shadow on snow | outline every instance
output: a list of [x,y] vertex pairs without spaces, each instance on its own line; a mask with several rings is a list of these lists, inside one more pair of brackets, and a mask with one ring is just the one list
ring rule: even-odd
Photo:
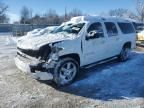
[[[88,69],[82,70],[81,70],[80,74],[76,81],[72,84],[68,86],[60,88],[57,90],[71,94],[88,98],[93,99],[103,100],[107,101],[115,99],[132,99],[137,97],[144,98],[144,53],[133,52],[130,59],[128,61],[124,62],[119,62],[116,59],[103,64],[100,64]],[[55,85],[48,82],[42,82],[55,87],[57,87]]]

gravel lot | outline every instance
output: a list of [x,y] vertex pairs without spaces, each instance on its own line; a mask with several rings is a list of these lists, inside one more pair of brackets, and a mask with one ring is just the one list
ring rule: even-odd
[[16,46],[12,44],[10,45],[6,45],[7,36],[0,36],[0,108],[144,108],[144,48],[138,48],[131,54],[131,59],[124,63],[120,63],[116,60],[113,60],[107,63],[101,64],[89,69],[83,69],[77,81],[72,84],[72,85],[58,89],[56,89],[54,85],[49,82],[40,82],[33,79],[29,76],[17,69],[14,63],[14,59],[13,59],[16,54]]

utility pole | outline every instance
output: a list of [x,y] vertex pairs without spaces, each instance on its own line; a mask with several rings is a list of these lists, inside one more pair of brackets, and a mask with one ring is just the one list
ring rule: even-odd
[[65,5],[65,19],[64,19],[66,22],[67,18],[67,7]]

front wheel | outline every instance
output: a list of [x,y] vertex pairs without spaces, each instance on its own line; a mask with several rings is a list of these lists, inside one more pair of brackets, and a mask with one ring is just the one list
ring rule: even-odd
[[54,80],[58,86],[64,86],[69,84],[73,82],[79,72],[79,65],[77,61],[71,58],[62,58],[64,59],[60,59],[57,65],[54,70]]
[[123,47],[123,48],[119,56],[119,60],[123,62],[127,60],[128,60],[128,59],[130,56],[131,49],[128,47]]

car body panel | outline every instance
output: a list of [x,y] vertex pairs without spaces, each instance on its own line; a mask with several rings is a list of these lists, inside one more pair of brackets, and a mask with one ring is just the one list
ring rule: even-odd
[[[59,33],[51,33],[39,36],[33,37],[29,37],[27,40],[26,38],[19,41],[18,43],[18,47],[23,49],[27,49],[38,50],[43,46],[49,44],[51,47],[53,51],[54,48],[58,49],[54,52],[52,51],[48,57],[50,57],[48,59],[43,62],[45,62],[44,66],[47,65],[51,65],[55,66],[55,64],[60,57],[71,54],[76,54],[79,56],[80,60],[80,65],[81,67],[101,60],[109,58],[114,56],[119,55],[125,43],[129,42],[132,44],[131,47],[131,48],[135,48],[136,40],[136,33],[127,34],[123,34],[120,29],[117,23],[118,22],[127,22],[132,23],[127,20],[126,20],[119,18],[106,18],[94,16],[84,17],[86,16],[82,16],[80,17],[76,17],[72,19],[68,22],[61,24],[63,25],[71,23],[77,24],[75,23],[85,23],[84,27],[83,27],[77,35],[71,33],[71,34],[63,32]],[[101,22],[104,34],[104,37],[100,38],[90,39],[91,40],[86,40],[86,36],[88,35],[87,30],[92,23],[94,23],[95,22]],[[107,31],[104,22],[112,22],[115,24],[118,31],[118,35],[116,36],[109,37],[107,33]],[[16,58],[16,61],[19,61],[18,58]]]

